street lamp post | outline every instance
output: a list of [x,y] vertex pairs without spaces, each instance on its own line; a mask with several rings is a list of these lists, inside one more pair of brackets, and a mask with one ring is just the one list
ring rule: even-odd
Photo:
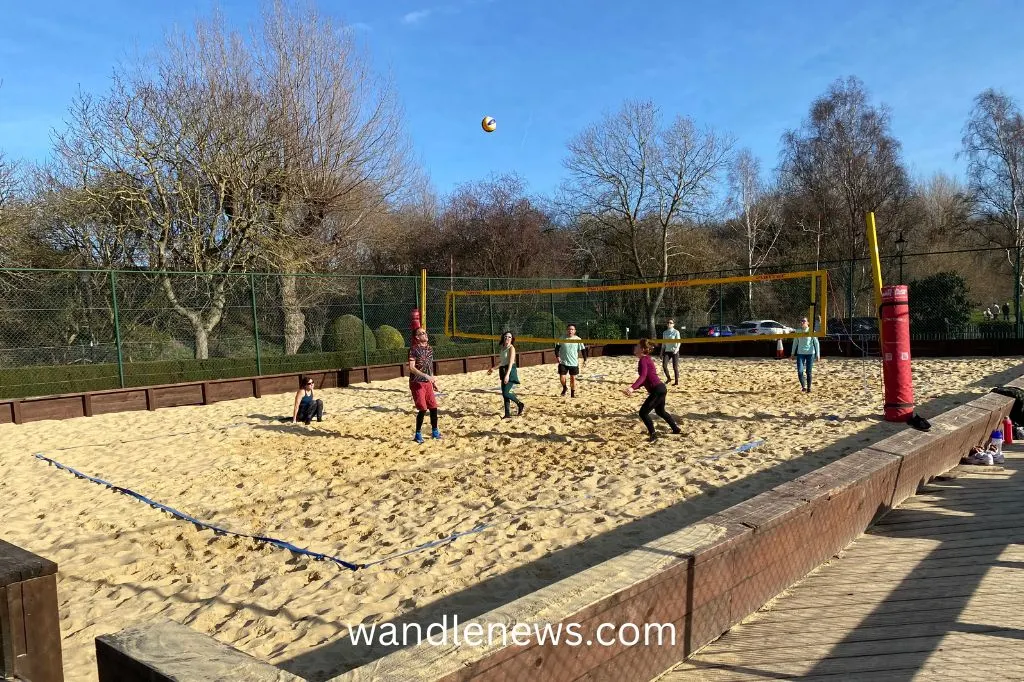
[[904,282],[903,276],[904,254],[907,242],[902,231],[901,231],[896,242],[897,253],[899,258],[899,281],[902,285]]

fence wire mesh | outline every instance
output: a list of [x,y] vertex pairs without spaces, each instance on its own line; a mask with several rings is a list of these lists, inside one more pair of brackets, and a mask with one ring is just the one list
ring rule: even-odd
[[[420,306],[420,277],[258,273],[207,274],[118,271],[0,269],[0,399],[201,380],[404,362],[410,340],[410,311]],[[882,259],[883,280],[910,283],[912,340],[1021,339],[1019,258],[1014,250],[978,249],[893,256]],[[582,338],[634,339],[651,334],[648,299],[657,290],[472,297],[459,301],[457,328],[491,336],[510,329],[519,335],[560,337],[571,321]],[[666,289],[653,317],[658,336],[671,316],[686,336],[713,335],[748,320],[770,319],[792,328],[807,311],[807,279],[784,282],[723,284]],[[878,336],[870,264],[865,258],[838,262],[785,264],[759,268],[759,274],[821,269],[828,270],[827,332],[833,338]],[[431,277],[427,281],[425,318],[438,359],[494,353],[495,342],[446,337],[443,332],[446,296],[450,291],[558,288],[625,283],[610,280]],[[673,274],[670,279],[719,278],[747,274],[743,269]],[[538,344],[520,344],[528,351]]]

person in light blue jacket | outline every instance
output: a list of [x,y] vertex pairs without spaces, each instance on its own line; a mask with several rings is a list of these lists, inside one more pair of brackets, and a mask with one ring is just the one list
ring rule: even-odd
[[[796,358],[796,366],[798,376],[803,392],[811,393],[812,370],[815,359],[820,360],[820,345],[817,337],[802,337],[793,340],[791,356]],[[809,329],[808,319],[805,317],[800,320],[801,333],[807,333]],[[806,381],[804,374],[806,369]]]

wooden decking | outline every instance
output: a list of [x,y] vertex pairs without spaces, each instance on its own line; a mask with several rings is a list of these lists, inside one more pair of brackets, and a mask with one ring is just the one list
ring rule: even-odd
[[832,562],[820,568],[738,626],[659,678],[659,682],[802,679],[891,681],[934,680],[1024,680],[1024,446],[1009,446],[1003,467],[961,466],[933,481],[920,493],[887,515]]

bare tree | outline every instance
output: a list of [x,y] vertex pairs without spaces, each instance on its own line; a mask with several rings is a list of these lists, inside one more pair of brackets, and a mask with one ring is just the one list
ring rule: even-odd
[[[714,194],[715,184],[726,164],[733,142],[709,129],[699,130],[689,118],[677,117],[666,127],[661,127],[658,109],[651,101],[628,101],[619,110],[586,129],[569,143],[569,156],[564,163],[571,177],[564,187],[566,200],[574,209],[578,221],[593,228],[582,235],[584,239],[596,239],[618,252],[638,279],[666,282],[674,259],[687,254],[681,239],[685,226],[705,216]],[[656,335],[656,315],[665,293],[665,288],[645,291],[644,301],[650,335]]]
[[[261,33],[254,40],[251,78],[262,85],[261,96],[266,107],[273,112],[271,131],[280,148],[281,170],[267,189],[271,227],[261,244],[261,253],[271,268],[288,273],[318,269],[351,269],[368,237],[368,228],[405,191],[415,187],[420,178],[410,159],[401,121],[401,112],[391,86],[372,72],[365,53],[355,41],[353,32],[310,7],[297,11],[279,0],[264,15]],[[280,279],[285,354],[297,353],[305,337],[303,306],[315,301],[319,287],[308,287],[300,294],[299,278],[286,273]]]
[[969,227],[974,208],[971,193],[955,178],[938,171],[915,188],[915,194],[918,198],[921,212],[920,223],[921,231],[913,231],[915,236],[933,246],[937,243],[949,245],[960,241]]
[[7,266],[14,265],[13,257],[21,239],[21,227],[23,215],[21,204],[18,200],[19,192],[19,177],[17,165],[0,153],[0,266]]
[[[99,98],[81,94],[72,105],[67,129],[57,135],[56,151],[62,168],[57,177],[75,178],[75,186],[67,187],[93,216],[114,211],[124,232],[137,237],[145,247],[144,265],[159,271],[159,283],[173,310],[192,326],[196,359],[209,356],[209,334],[222,320],[231,273],[253,264],[261,227],[267,217],[260,192],[279,169],[278,150],[266,132],[267,111],[244,75],[246,55],[239,42],[223,40],[216,26],[198,26],[194,36],[171,37],[166,50],[152,58],[147,67],[117,69],[111,91]],[[198,273],[189,282],[203,290],[201,297],[190,302],[179,295],[169,270],[184,270]],[[219,45],[221,49],[203,49],[209,45]]]
[[439,252],[434,254],[435,268],[439,265],[438,258],[453,255],[458,262],[460,275],[508,278],[550,276],[564,273],[562,261],[563,250],[550,216],[536,201],[527,195],[525,182],[519,176],[512,174],[492,177],[484,181],[461,185],[446,198],[439,219]]
[[[76,212],[95,218],[83,228],[93,233],[66,239],[81,248],[106,243],[109,235],[125,254],[134,252],[133,238],[143,247],[139,265],[159,270],[183,270],[199,273],[187,282],[193,289],[187,298],[175,289],[176,278],[160,274],[160,284],[174,311],[192,325],[197,359],[209,356],[209,335],[223,317],[229,286],[241,279],[227,275],[257,266],[290,272],[348,266],[359,246],[366,217],[383,210],[416,173],[403,173],[406,155],[395,100],[387,85],[375,80],[347,30],[310,9],[298,12],[279,2],[266,9],[260,28],[248,39],[227,29],[220,17],[198,22],[191,33],[171,36],[163,50],[135,68],[118,68],[111,91],[101,97],[80,96],[74,103],[69,128],[58,136],[59,167],[52,173],[57,191],[77,204]],[[297,277],[284,276],[280,278],[285,352],[296,353],[305,335],[303,304],[320,293],[316,286],[301,293]],[[97,229],[105,232],[97,243]]]
[[834,81],[826,93],[812,103],[809,116],[799,129],[789,131],[783,136],[782,177],[788,206],[787,213],[793,221],[809,226],[820,225],[820,234],[826,238],[825,256],[838,259],[851,259],[851,271],[839,275],[840,283],[847,279],[856,298],[848,304],[855,306],[857,292],[870,290],[870,277],[863,265],[858,277],[852,266],[852,260],[866,253],[865,214],[876,212],[881,238],[898,233],[909,217],[907,210],[912,198],[909,180],[900,155],[900,143],[891,135],[889,110],[883,105],[873,106],[863,83],[855,77]]
[[977,96],[964,130],[962,155],[968,159],[969,188],[974,202],[975,213],[980,220],[977,224],[978,231],[988,242],[1006,249],[1008,260],[1012,267],[1024,242],[1024,226],[1021,221],[1024,210],[1024,119],[1016,102],[1004,93],[989,89]]
[[[728,179],[730,191],[730,203],[736,215],[728,224],[744,255],[747,274],[751,276],[763,265],[772,253],[781,232],[782,225],[777,211],[778,195],[765,184],[761,174],[760,161],[747,149],[743,149],[733,159],[729,166]],[[754,317],[754,288],[752,281],[747,283],[747,315]]]

